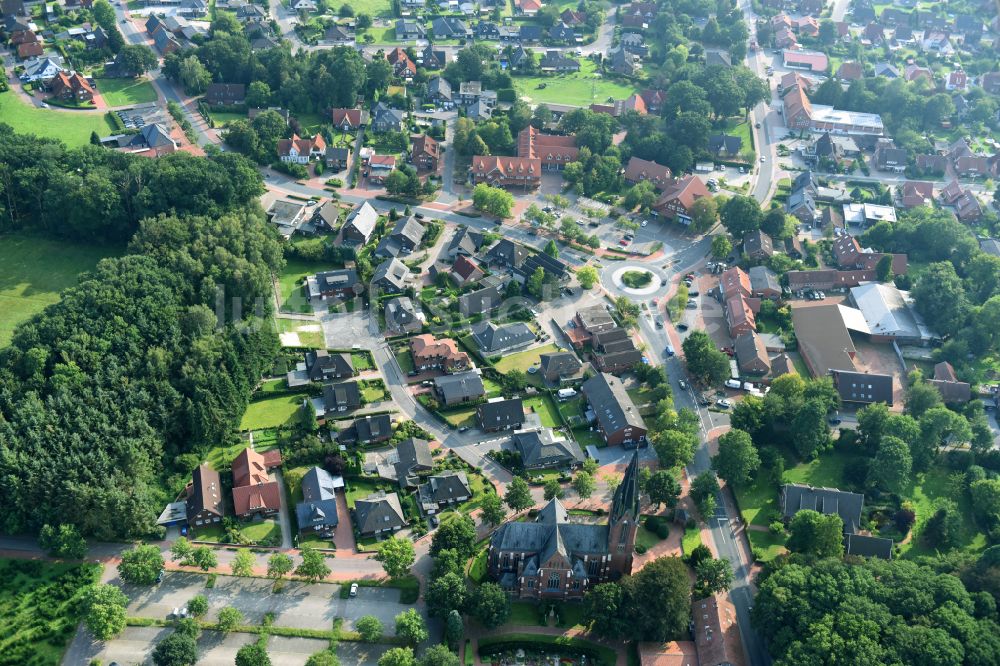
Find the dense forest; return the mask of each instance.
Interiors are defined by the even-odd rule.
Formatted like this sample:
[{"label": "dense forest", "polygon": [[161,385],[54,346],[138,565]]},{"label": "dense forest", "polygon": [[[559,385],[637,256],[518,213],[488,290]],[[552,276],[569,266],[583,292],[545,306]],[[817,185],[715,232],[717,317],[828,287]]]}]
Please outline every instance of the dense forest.
[{"label": "dense forest", "polygon": [[5,532],[34,531],[47,522],[75,522],[84,533],[105,539],[152,534],[166,495],[166,479],[186,475],[196,457],[185,454],[201,451],[230,437],[260,376],[269,368],[279,346],[273,328],[263,322],[270,310],[270,274],[283,263],[279,242],[265,221],[256,199],[263,190],[259,175],[243,157],[229,154],[197,158],[180,152],[154,161],[90,146],[70,150],[59,142],[14,134],[8,126],[0,125],[0,229],[72,238],[84,242],[129,242],[127,255],[104,260],[56,303],[18,328],[9,347],[0,351],[0,498],[6,508],[0,527]]}]

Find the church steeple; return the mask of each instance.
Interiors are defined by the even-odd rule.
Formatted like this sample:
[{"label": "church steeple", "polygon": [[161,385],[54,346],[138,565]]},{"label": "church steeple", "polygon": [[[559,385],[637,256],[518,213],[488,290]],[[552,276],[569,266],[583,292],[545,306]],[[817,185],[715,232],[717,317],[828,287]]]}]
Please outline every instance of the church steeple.
[{"label": "church steeple", "polygon": [[627,468],[621,483],[616,490],[612,502],[610,516],[610,523],[613,524],[623,519],[637,520],[640,514],[640,492],[638,482],[638,451],[636,451]]}]

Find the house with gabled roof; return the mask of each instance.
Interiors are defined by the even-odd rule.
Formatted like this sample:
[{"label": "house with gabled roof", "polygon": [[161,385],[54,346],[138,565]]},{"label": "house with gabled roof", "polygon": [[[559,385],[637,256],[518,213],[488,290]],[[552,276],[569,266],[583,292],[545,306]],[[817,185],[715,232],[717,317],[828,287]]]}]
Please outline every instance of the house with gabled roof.
[{"label": "house with gabled roof", "polygon": [[814,487],[801,484],[786,484],[781,488],[780,505],[783,517],[788,521],[801,510],[812,510],[825,515],[837,515],[842,519],[845,538],[845,553],[851,555],[892,559],[893,540],[861,534],[862,514],[864,503],[864,495],[832,488]]},{"label": "house with gabled roof", "polygon": [[276,465],[273,461],[269,462],[264,455],[250,448],[246,448],[236,456],[232,464],[234,509],[237,516],[244,519],[269,516],[277,514],[281,507],[281,494],[279,484],[271,477],[269,470]]},{"label": "house with gabled roof", "polygon": [[438,141],[431,137],[425,134],[411,136],[412,149],[411,154],[411,160],[415,167],[420,171],[436,172],[438,170],[440,157],[440,149]]},{"label": "house with gabled roof", "polygon": [[466,255],[460,254],[453,264],[449,273],[450,278],[457,286],[461,288],[479,281],[485,276],[485,272],[481,269],[473,259]]},{"label": "house with gabled roof", "polygon": [[392,420],[390,414],[374,414],[361,417],[354,420],[351,425],[338,432],[336,438],[339,444],[352,444],[369,445],[376,444],[389,440],[392,435]]},{"label": "house with gabled roof", "polygon": [[517,429],[521,427],[525,420],[525,416],[523,404],[521,398],[495,398],[481,404],[477,408],[477,422],[483,431],[488,432]]},{"label": "house with gabled roof", "polygon": [[472,497],[473,493],[466,473],[462,471],[448,470],[427,477],[427,481],[418,487],[416,495],[419,508],[424,515],[431,515],[459,503],[467,501]]},{"label": "house with gabled roof", "polygon": [[187,486],[186,513],[186,521],[191,528],[220,523],[226,512],[219,472],[206,462],[193,469],[191,483]]},{"label": "house with gabled roof", "polygon": [[450,406],[479,401],[487,395],[479,370],[470,370],[464,372],[436,377],[433,381],[436,393],[445,406]]},{"label": "house with gabled roof", "polygon": [[669,186],[664,189],[660,197],[654,205],[654,209],[662,216],[676,219],[682,224],[687,225],[691,223],[690,211],[693,204],[699,198],[712,196],[701,179],[692,174],[675,181]]},{"label": "house with gabled roof", "polygon": [[674,181],[671,170],[667,167],[654,162],[632,156],[627,164],[624,175],[625,181],[632,185],[648,180],[659,191],[671,185]]},{"label": "house with gabled roof", "polygon": [[312,350],[305,353],[305,366],[308,379],[315,382],[327,381],[352,377],[356,374],[350,353],[338,352],[330,353],[327,349]]},{"label": "house with gabled roof", "polygon": [[353,381],[348,381],[324,385],[321,403],[323,409],[321,413],[317,409],[318,419],[325,422],[327,417],[360,409],[362,402],[359,382]]},{"label": "house with gabled roof", "polygon": [[420,371],[438,369],[447,372],[457,372],[465,370],[471,366],[469,355],[459,349],[457,343],[451,338],[436,339],[431,333],[412,337],[409,344],[415,368]]},{"label": "house with gabled roof", "polygon": [[348,216],[344,224],[342,234],[344,241],[362,245],[367,244],[373,232],[378,220],[378,212],[366,201],[357,206]]},{"label": "house with gabled roof", "polygon": [[383,293],[390,294],[402,293],[406,288],[411,275],[409,267],[397,258],[393,257],[385,260],[377,266],[372,276],[371,284]]},{"label": "house with gabled roof", "polygon": [[414,216],[410,215],[398,219],[392,231],[382,238],[374,253],[375,256],[386,258],[403,256],[411,253],[419,247],[425,233],[425,228]]},{"label": "house with gabled roof", "polygon": [[498,325],[490,321],[485,321],[474,326],[472,336],[483,356],[491,356],[499,354],[506,354],[529,346],[535,342],[535,335],[529,327],[524,322],[518,322],[502,325]]},{"label": "house with gabled roof", "polygon": [[331,110],[331,117],[333,126],[344,132],[354,132],[368,123],[369,119],[369,115],[366,110],[357,108],[335,108]]},{"label": "house with gabled roof", "polygon": [[399,530],[407,524],[397,493],[378,492],[356,501],[354,511],[355,522],[359,533],[363,536],[371,536]]},{"label": "house with gabled roof", "polygon": [[310,533],[328,537],[332,536],[339,523],[338,509],[336,495],[337,489],[344,488],[343,477],[331,475],[321,467],[313,467],[301,478],[300,487],[304,500],[296,505],[296,515],[300,533]]},{"label": "house with gabled roof", "polygon": [[601,372],[585,382],[581,389],[596,419],[600,434],[608,445],[621,445],[627,448],[635,448],[646,445],[647,428],[637,408],[631,398],[625,390],[621,380],[613,375]]}]

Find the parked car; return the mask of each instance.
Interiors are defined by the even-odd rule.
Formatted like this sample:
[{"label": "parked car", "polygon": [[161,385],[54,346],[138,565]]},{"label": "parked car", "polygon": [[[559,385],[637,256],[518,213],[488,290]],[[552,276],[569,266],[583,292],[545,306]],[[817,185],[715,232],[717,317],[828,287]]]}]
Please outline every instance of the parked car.
[{"label": "parked car", "polygon": [[458,431],[459,433],[463,433],[469,430],[469,427],[467,426],[463,426],[458,429]]},{"label": "parked car", "polygon": [[689,296],[692,297],[696,297],[700,295],[700,292],[696,290],[692,291],[689,291]]},{"label": "parked car", "polygon": [[683,323],[679,323],[676,327],[678,331],[687,331],[689,326]]},{"label": "parked car", "polygon": [[839,425],[842,423],[842,419],[837,416],[834,416],[830,418],[829,417],[828,421],[830,425],[835,426]]},{"label": "parked car", "polygon": [[743,384],[737,379],[728,379],[723,383],[727,388],[736,389],[741,389]]},{"label": "parked car", "polygon": [[727,399],[718,399],[715,404],[721,409],[729,409],[733,403]]},{"label": "parked car", "polygon": [[349,595],[352,598],[357,597],[359,587],[358,583],[354,582],[356,583],[352,583],[350,588]]}]

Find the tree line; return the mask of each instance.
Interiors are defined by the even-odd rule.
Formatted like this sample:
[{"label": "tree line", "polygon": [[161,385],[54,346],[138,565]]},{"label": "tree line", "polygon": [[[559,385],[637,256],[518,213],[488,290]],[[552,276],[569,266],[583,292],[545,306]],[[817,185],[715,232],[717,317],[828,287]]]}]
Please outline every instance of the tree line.
[{"label": "tree line", "polygon": [[260,177],[243,157],[226,153],[199,159],[183,153],[150,160],[88,146],[70,150],[57,141],[15,135],[8,126],[0,126],[0,217],[4,230],[16,229],[86,242],[131,240],[124,256],[106,259],[63,294],[61,300],[16,328],[10,346],[0,351],[0,493],[6,507],[1,529],[8,532],[36,531],[45,524],[73,523],[82,533],[106,540],[152,534],[161,505],[172,498],[164,486],[180,486],[191,471],[192,454],[229,440],[261,375],[269,368],[278,348],[275,331],[265,321],[270,312],[271,275],[283,262],[279,241],[255,202],[262,190]]}]

